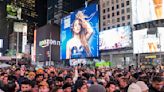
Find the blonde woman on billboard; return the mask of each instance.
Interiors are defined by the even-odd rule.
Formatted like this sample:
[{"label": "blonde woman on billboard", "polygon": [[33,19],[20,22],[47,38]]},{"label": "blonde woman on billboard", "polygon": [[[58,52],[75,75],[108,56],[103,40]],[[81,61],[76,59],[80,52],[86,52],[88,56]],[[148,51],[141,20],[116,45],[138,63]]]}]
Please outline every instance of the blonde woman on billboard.
[{"label": "blonde woman on billboard", "polygon": [[72,25],[72,33],[73,37],[69,40],[68,40],[66,48],[66,59],[75,58],[82,58],[87,57],[91,55],[90,51],[90,47],[89,46],[88,41],[91,36],[93,32],[93,29],[90,24],[87,20],[84,19],[88,17],[82,13],[84,12],[80,11],[77,11],[79,12],[77,13],[74,21]]}]

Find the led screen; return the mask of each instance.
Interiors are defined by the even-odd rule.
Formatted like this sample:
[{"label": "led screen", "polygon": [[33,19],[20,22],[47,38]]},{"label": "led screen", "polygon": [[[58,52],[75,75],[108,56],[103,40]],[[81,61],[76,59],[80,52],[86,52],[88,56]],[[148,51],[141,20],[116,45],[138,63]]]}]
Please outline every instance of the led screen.
[{"label": "led screen", "polygon": [[99,39],[99,49],[102,50],[118,49],[120,48],[129,47],[131,46],[131,30],[130,26],[122,26],[124,27],[112,28],[114,29],[107,30],[100,32]]},{"label": "led screen", "polygon": [[150,53],[164,51],[164,41],[163,43],[164,37],[164,28],[162,27],[158,27],[160,28],[156,28],[158,29],[153,31],[155,32],[151,32],[153,33],[147,32],[151,29],[147,29],[137,30],[133,32],[133,49],[134,53]]},{"label": "led screen", "polygon": [[61,38],[60,54],[60,58],[63,59],[81,58],[92,57],[98,57],[99,53],[98,43],[99,25],[99,20],[98,5],[94,4],[90,5],[89,6],[75,12],[73,12],[69,15],[65,17],[61,20],[61,33],[60,40]]},{"label": "led screen", "polygon": [[3,39],[0,39],[0,48],[3,48]]},{"label": "led screen", "polygon": [[146,22],[154,20],[163,19],[164,17],[164,0],[132,0],[132,20],[133,24],[143,23]]}]

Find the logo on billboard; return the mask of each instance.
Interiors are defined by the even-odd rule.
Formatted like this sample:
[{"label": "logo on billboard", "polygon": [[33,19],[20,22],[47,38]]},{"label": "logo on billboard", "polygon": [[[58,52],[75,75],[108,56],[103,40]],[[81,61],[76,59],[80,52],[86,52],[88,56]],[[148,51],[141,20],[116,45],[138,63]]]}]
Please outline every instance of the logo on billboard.
[{"label": "logo on billboard", "polygon": [[48,47],[50,45],[60,45],[60,41],[50,39],[47,39],[43,40],[39,42],[39,46],[43,48]]}]

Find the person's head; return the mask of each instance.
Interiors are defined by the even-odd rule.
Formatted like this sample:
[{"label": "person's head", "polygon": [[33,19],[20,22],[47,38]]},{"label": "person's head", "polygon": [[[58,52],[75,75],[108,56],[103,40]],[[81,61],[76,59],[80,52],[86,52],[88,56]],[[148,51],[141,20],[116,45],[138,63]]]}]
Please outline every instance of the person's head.
[{"label": "person's head", "polygon": [[20,72],[20,68],[18,68],[15,70],[15,74],[16,76],[20,75],[21,71]]},{"label": "person's head", "polygon": [[99,85],[93,84],[95,85],[91,85],[88,89],[88,92],[106,92],[105,86],[104,88],[103,86],[98,84]]},{"label": "person's head", "polygon": [[142,92],[141,89],[137,84],[133,83],[130,85],[129,86],[127,92]]},{"label": "person's head", "polygon": [[80,34],[80,33],[82,30],[81,21],[79,19],[75,19],[75,21],[74,21],[72,26],[72,30],[74,34]]},{"label": "person's head", "polygon": [[49,92],[50,88],[49,90],[49,86],[47,82],[43,81],[39,83],[39,92]]},{"label": "person's head", "polygon": [[64,81],[62,77],[56,77],[55,82],[55,86],[62,87],[64,83],[62,82]]},{"label": "person's head", "polygon": [[68,83],[65,83],[62,88],[63,88],[64,92],[72,92],[72,85]]},{"label": "person's head", "polygon": [[24,79],[21,83],[21,92],[31,92],[32,90],[32,85],[30,80],[26,79]]},{"label": "person's head", "polygon": [[149,89],[147,85],[142,81],[137,81],[136,84],[141,88],[142,92],[148,92]]},{"label": "person's head", "polygon": [[14,92],[18,91],[16,88],[17,85],[16,85],[15,81],[9,81],[5,88],[5,91],[8,92]]},{"label": "person's head", "polygon": [[65,79],[65,84],[66,82],[72,84],[73,82],[72,77],[68,76],[66,76]]},{"label": "person's head", "polygon": [[56,87],[51,91],[54,92],[64,92],[62,88],[58,87]]},{"label": "person's head", "polygon": [[44,77],[44,75],[42,74],[37,74],[36,77],[36,81],[39,82],[43,81]]},{"label": "person's head", "polygon": [[116,89],[116,83],[114,82],[109,82],[106,86],[106,88],[107,92],[114,92]]},{"label": "person's head", "polygon": [[75,91],[78,92],[87,92],[88,88],[87,85],[84,80],[77,80],[75,83]]},{"label": "person's head", "polygon": [[127,87],[128,83],[127,84],[127,79],[126,78],[123,78],[119,79],[119,84],[121,88],[123,88]]},{"label": "person's head", "polygon": [[33,72],[29,72],[28,76],[29,80],[31,80],[35,79],[36,74]]},{"label": "person's head", "polygon": [[159,77],[154,77],[152,81],[152,87],[155,88],[155,89],[160,91],[163,86],[164,80],[164,78],[162,77],[161,77],[157,76]]}]

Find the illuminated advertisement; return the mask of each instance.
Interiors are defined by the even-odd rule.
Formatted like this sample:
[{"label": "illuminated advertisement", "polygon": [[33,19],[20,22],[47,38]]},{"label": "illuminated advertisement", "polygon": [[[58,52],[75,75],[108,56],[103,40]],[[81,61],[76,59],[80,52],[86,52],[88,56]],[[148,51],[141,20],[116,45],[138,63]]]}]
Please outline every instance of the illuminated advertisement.
[{"label": "illuminated advertisement", "polygon": [[94,4],[91,5],[81,10],[76,11],[65,17],[61,20],[61,30],[60,37],[61,41],[60,54],[60,58],[63,59],[81,58],[92,57],[98,57],[99,55],[99,50],[98,46],[99,42],[98,43],[99,25],[99,18],[98,5]]},{"label": "illuminated advertisement", "polygon": [[60,34],[59,30],[60,32],[59,26],[55,25],[48,24],[44,26],[39,28],[35,31],[34,38],[34,43],[33,50],[37,52],[35,53],[34,51],[33,54],[33,58],[35,62],[35,60],[38,61],[49,61],[51,59],[52,61],[56,61],[60,60],[60,48],[59,50],[60,46]]},{"label": "illuminated advertisement", "polygon": [[21,15],[22,9],[11,4],[12,5],[8,4],[6,8],[7,14],[7,18],[11,18],[21,20]]},{"label": "illuminated advertisement", "polygon": [[25,47],[27,44],[27,23],[19,22],[14,22],[14,32],[21,32],[22,34],[22,52],[25,53]]},{"label": "illuminated advertisement", "polygon": [[143,23],[146,22],[154,20],[163,19],[164,17],[164,0],[132,0],[132,20],[133,24]]},{"label": "illuminated advertisement", "polygon": [[3,39],[0,39],[0,48],[3,48]]},{"label": "illuminated advertisement", "polygon": [[100,32],[99,39],[99,49],[102,50],[106,50],[117,49],[126,47],[130,47],[132,42],[131,39],[131,30],[130,26],[125,26],[121,27],[115,28],[108,30],[107,30]]},{"label": "illuminated advertisement", "polygon": [[155,29],[154,32],[149,32],[150,29],[147,29],[137,30],[133,32],[133,49],[134,53],[150,53],[164,51],[164,41],[163,43],[164,35],[164,28],[162,27],[158,27],[156,31]]}]

